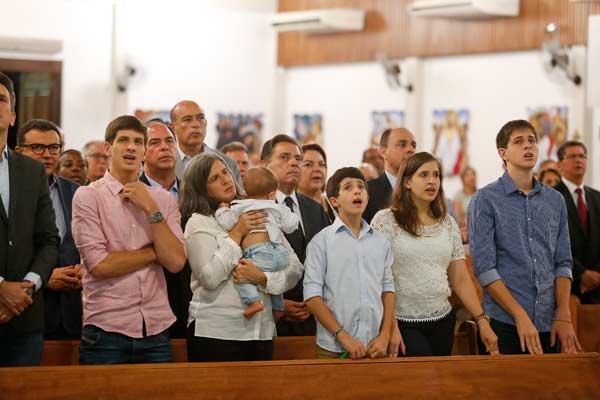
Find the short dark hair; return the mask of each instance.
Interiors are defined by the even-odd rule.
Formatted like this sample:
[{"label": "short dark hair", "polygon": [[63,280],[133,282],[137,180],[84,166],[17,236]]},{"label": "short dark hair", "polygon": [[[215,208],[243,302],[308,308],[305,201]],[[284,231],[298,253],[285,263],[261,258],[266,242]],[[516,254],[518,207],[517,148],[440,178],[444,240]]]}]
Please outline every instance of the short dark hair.
[{"label": "short dark hair", "polygon": [[532,131],[537,139],[538,135],[534,127],[530,122],[526,120],[521,119],[519,120],[512,120],[503,125],[496,137],[496,145],[497,149],[503,148],[507,148],[510,138],[513,132],[517,130],[527,129]]},{"label": "short dark hair", "polygon": [[298,149],[302,155],[302,149],[298,142],[293,138],[287,135],[283,134],[279,134],[264,143],[262,148],[261,155],[261,161],[269,161],[273,154],[273,150],[277,144],[282,143],[291,143],[298,147]]},{"label": "short dark hair", "polygon": [[64,162],[65,157],[70,154],[74,154],[79,155],[83,162],[86,167],[86,169],[88,164],[85,157],[79,150],[73,149],[67,149],[60,153],[57,168],[57,170],[60,169],[62,162]]},{"label": "short dark hair", "polygon": [[225,154],[229,152],[242,151],[243,151],[248,154],[248,149],[246,145],[241,142],[237,141],[234,141],[227,144],[226,144],[219,149],[221,152]]},{"label": "short dark hair", "polygon": [[366,180],[363,174],[358,168],[354,167],[344,167],[335,171],[335,173],[331,176],[327,182],[326,189],[327,198],[337,198],[339,194],[340,185],[343,180],[347,178],[354,178],[362,180],[366,185]]},{"label": "short dark hair", "polygon": [[573,140],[568,140],[570,141],[566,141],[560,145],[557,151],[557,157],[559,161],[562,161],[565,157],[567,148],[574,147],[579,147],[583,148],[584,151],[587,156],[587,149],[585,145],[581,142]]},{"label": "short dark hair", "polygon": [[123,115],[116,118],[109,123],[106,129],[105,136],[105,141],[112,145],[116,137],[118,132],[122,130],[131,130],[139,133],[143,135],[145,144],[147,140],[147,131],[146,127],[137,117],[129,115]]},{"label": "short dark hair", "polygon": [[307,151],[317,151],[322,156],[325,163],[326,165],[327,163],[327,159],[326,154],[323,148],[319,144],[315,143],[309,143],[311,144],[306,144],[301,147],[303,154]]},{"label": "short dark hair", "polygon": [[385,148],[387,148],[388,143],[390,134],[391,134],[392,129],[390,128],[388,128],[383,131],[380,137],[380,147]]},{"label": "short dark hair", "polygon": [[544,170],[539,174],[539,175],[537,179],[540,182],[542,182],[545,176],[549,174],[554,174],[561,179],[562,179],[562,177],[561,173],[557,170],[553,168],[549,168]]},{"label": "short dark hair", "polygon": [[58,136],[61,143],[63,142],[61,129],[57,125],[50,121],[43,119],[31,119],[20,126],[17,132],[16,139],[17,145],[21,146],[25,144],[25,138],[26,134],[32,130],[38,130],[43,132],[54,131],[56,132]]},{"label": "short dark hair", "polygon": [[6,87],[7,91],[8,89],[11,105],[11,111],[14,112],[15,110],[16,94],[15,96],[14,86],[13,82],[7,75],[0,71],[0,84]]}]

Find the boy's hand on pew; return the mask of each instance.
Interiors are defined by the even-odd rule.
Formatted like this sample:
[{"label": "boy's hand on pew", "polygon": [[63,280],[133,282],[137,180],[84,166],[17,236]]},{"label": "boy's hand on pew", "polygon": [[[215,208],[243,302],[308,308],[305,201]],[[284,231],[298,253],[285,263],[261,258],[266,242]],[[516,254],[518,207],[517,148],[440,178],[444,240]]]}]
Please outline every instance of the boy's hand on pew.
[{"label": "boy's hand on pew", "polygon": [[571,322],[567,320],[555,320],[552,326],[551,330],[551,334],[550,345],[553,346],[555,345],[557,336],[560,341],[561,349],[561,353],[576,353],[582,351],[582,348],[578,340]]},{"label": "boy's hand on pew", "polygon": [[399,351],[404,355],[406,354],[406,348],[397,323],[395,320],[391,328],[390,338],[387,351],[388,351],[387,356],[393,358],[398,357]]},{"label": "boy's hand on pew", "polygon": [[390,337],[389,333],[385,332],[387,333],[382,333],[371,341],[369,343],[367,347],[367,355],[371,358],[381,358],[386,356],[387,354]]},{"label": "boy's hand on pew", "polygon": [[344,349],[348,352],[349,356],[353,359],[357,359],[364,358],[367,354],[367,348],[360,342],[356,340],[345,331],[343,330],[338,334],[337,339]]}]

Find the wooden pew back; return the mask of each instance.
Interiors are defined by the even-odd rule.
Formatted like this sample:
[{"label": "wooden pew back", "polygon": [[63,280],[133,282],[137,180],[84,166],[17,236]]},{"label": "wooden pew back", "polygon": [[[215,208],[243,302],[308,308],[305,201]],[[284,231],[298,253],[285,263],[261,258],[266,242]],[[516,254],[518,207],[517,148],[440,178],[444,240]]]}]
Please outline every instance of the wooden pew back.
[{"label": "wooden pew back", "polygon": [[242,398],[246,400],[271,398],[286,399],[374,399],[403,398],[438,399],[443,398],[530,399],[597,399],[600,392],[600,354],[581,354],[577,355],[439,357],[424,358],[367,360],[318,360],[235,363],[153,364],[134,365],[3,368],[0,374],[0,397],[4,400],[31,398],[40,399],[79,399],[92,397],[96,399],[189,399]]}]

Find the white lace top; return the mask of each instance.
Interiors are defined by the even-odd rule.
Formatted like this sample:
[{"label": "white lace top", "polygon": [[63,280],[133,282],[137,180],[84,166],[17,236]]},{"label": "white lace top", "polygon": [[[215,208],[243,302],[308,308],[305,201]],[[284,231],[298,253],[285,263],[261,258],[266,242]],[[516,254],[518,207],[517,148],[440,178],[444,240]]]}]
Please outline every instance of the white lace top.
[{"label": "white lace top", "polygon": [[385,235],[391,241],[394,259],[392,267],[396,292],[396,318],[401,320],[418,322],[433,321],[443,318],[452,310],[448,299],[450,292],[447,272],[450,262],[465,258],[458,226],[455,220],[448,215],[441,221],[434,225],[421,228],[421,236],[413,236],[398,226],[390,209],[386,209],[378,212],[371,222],[371,226]]}]

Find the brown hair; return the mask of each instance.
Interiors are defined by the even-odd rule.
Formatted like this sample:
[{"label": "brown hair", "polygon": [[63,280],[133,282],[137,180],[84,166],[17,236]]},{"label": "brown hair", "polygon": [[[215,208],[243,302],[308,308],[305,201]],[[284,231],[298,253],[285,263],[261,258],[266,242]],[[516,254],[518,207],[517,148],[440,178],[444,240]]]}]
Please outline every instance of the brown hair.
[{"label": "brown hair", "polygon": [[249,169],[246,173],[243,180],[243,184],[246,195],[250,198],[267,195],[271,192],[276,191],[278,187],[278,181],[277,177],[273,171],[266,167],[258,166]]},{"label": "brown hair", "polygon": [[574,147],[581,147],[584,151],[584,152],[587,156],[587,149],[585,145],[581,142],[573,140],[569,140],[561,144],[557,151],[557,157],[559,161],[562,161],[565,157],[567,148]]},{"label": "brown hair", "polygon": [[287,135],[283,134],[279,134],[264,143],[261,152],[261,161],[270,161],[274,151],[275,146],[280,143],[291,143],[295,145],[299,150],[302,155],[302,149],[297,141],[293,138]]},{"label": "brown hair", "polygon": [[352,167],[344,167],[335,171],[335,173],[331,176],[327,182],[326,189],[326,193],[328,198],[337,198],[339,195],[340,185],[342,181],[346,178],[354,178],[362,180],[366,185],[366,181],[363,174],[358,168]]},{"label": "brown hair", "polygon": [[420,236],[419,231],[421,224],[418,214],[418,210],[412,199],[410,189],[406,188],[406,183],[417,171],[423,165],[432,161],[436,162],[440,175],[440,186],[436,197],[430,204],[431,215],[438,220],[442,219],[446,214],[446,210],[445,197],[442,184],[442,167],[439,160],[429,153],[425,152],[419,152],[405,159],[400,166],[396,185],[393,191],[390,202],[390,208],[398,225],[407,232],[415,236]]},{"label": "brown hair", "polygon": [[14,87],[12,80],[7,75],[2,72],[0,72],[0,85],[1,85],[5,86],[9,94],[9,96],[11,107],[11,112],[15,112],[15,98],[16,98],[15,94]]},{"label": "brown hair", "polygon": [[129,130],[143,134],[145,144],[147,140],[147,131],[146,127],[139,119],[134,116],[128,115],[123,115],[116,118],[110,122],[106,129],[105,136],[105,141],[112,145],[116,137],[118,132],[122,130]]}]

